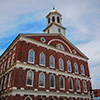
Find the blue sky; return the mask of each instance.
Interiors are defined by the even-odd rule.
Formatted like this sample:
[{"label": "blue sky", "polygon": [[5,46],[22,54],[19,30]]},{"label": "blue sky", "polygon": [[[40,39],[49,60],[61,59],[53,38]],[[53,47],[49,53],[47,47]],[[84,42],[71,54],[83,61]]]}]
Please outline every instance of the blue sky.
[{"label": "blue sky", "polygon": [[92,80],[92,84],[93,88],[100,88],[100,44],[100,1],[98,0],[48,0],[50,1],[46,0],[0,0],[0,56],[4,51],[15,38],[19,33],[43,33],[42,31],[46,26],[46,20],[45,16],[52,10],[54,4],[55,6],[55,8],[62,14],[63,22],[63,26],[67,28],[66,33],[66,38],[72,42],[74,44],[85,54],[89,57],[89,64],[90,72]]}]

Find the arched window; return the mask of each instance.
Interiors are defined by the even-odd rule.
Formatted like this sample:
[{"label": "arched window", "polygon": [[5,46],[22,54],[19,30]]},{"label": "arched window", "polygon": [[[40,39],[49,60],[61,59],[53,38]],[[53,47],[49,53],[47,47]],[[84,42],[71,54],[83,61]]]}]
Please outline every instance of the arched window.
[{"label": "arched window", "polygon": [[32,100],[31,97],[28,97],[24,100]]},{"label": "arched window", "polygon": [[64,89],[64,79],[61,75],[60,80],[60,89]]},{"label": "arched window", "polygon": [[59,69],[62,70],[63,70],[63,61],[61,57],[59,60]]},{"label": "arched window", "polygon": [[80,89],[80,84],[78,78],[76,81],[76,85],[78,92]]},{"label": "arched window", "polygon": [[50,59],[50,67],[53,68],[54,68],[54,58],[51,54]]},{"label": "arched window", "polygon": [[75,73],[78,74],[78,67],[76,63],[74,65]]},{"label": "arched window", "polygon": [[60,100],[64,100],[62,97]]},{"label": "arched window", "polygon": [[55,79],[54,75],[50,75],[50,87],[53,88],[55,87]]},{"label": "arched window", "polygon": [[70,61],[67,61],[67,66],[68,72],[71,72],[71,65]]},{"label": "arched window", "polygon": [[81,74],[84,75],[85,74],[84,71],[84,67],[85,66],[81,65]]},{"label": "arched window", "polygon": [[28,62],[34,63],[34,51],[33,50],[29,50],[28,58]]},{"label": "arched window", "polygon": [[31,86],[33,85],[33,72],[32,71],[28,71],[27,74],[27,76],[26,85]]},{"label": "arched window", "polygon": [[70,77],[68,81],[69,83],[69,89],[73,90],[71,89],[73,89],[72,80]]},{"label": "arched window", "polygon": [[87,90],[87,86],[85,81],[83,81],[83,88],[86,93]]},{"label": "arched window", "polygon": [[50,22],[50,18],[48,18],[48,25]]},{"label": "arched window", "polygon": [[57,17],[57,22],[60,23],[59,17]]},{"label": "arched window", "polygon": [[41,53],[40,56],[40,65],[45,65],[45,57],[44,53]]},{"label": "arched window", "polygon": [[64,50],[64,47],[62,45],[58,43],[56,46],[58,49]]},{"label": "arched window", "polygon": [[44,100],[41,98],[37,99],[40,100]]},{"label": "arched window", "polygon": [[53,15],[52,20],[52,22],[55,22],[55,17]]},{"label": "arched window", "polygon": [[45,82],[45,77],[43,73],[40,73],[39,76],[39,86],[44,86]]}]

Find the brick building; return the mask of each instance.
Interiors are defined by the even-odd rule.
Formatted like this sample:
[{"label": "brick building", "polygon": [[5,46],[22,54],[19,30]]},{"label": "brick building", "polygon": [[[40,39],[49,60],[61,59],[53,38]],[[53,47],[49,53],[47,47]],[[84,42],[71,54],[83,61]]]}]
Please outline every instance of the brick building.
[{"label": "brick building", "polygon": [[62,26],[61,14],[58,11],[54,9],[46,16],[47,20],[47,27],[43,30],[45,34],[19,34],[16,38],[12,43],[0,57],[0,96],[1,100],[65,100],[69,99],[78,100],[88,100],[89,98],[88,94],[88,90],[91,85],[91,80],[89,72],[88,63],[88,58],[76,47],[68,40],[67,40],[65,36],[65,31],[67,29]]},{"label": "brick building", "polygon": [[96,100],[100,100],[100,89],[93,89],[94,95],[94,99]]}]

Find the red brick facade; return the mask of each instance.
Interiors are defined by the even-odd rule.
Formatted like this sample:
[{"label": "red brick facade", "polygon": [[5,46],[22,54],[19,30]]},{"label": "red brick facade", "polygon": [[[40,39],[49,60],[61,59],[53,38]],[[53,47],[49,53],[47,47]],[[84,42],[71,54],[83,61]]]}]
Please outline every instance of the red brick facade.
[{"label": "red brick facade", "polygon": [[[37,35],[32,34],[34,35],[19,35],[15,40],[9,47],[2,55],[0,58],[0,86],[1,98],[4,98],[1,100],[27,100],[25,99],[28,95],[32,100],[37,100],[40,98],[42,98],[44,100],[50,100],[51,98],[54,100],[61,100],[62,97],[64,100],[71,99],[88,99],[88,90],[91,85],[90,78],[90,76],[88,66],[88,61],[87,63],[88,58],[83,54],[73,45],[61,35],[48,35],[43,34]],[[26,83],[27,78],[27,73],[30,69],[33,73],[33,85],[31,86],[27,86]],[[45,79],[45,86],[43,87],[39,87],[39,75],[41,72],[44,73]],[[34,58],[34,63],[30,63],[28,62],[29,50],[33,49],[35,55]],[[55,78],[55,86],[54,88],[50,88],[50,75],[53,74]],[[43,66],[40,65],[40,54],[43,52],[45,56],[45,65]],[[55,65],[54,68],[50,68],[50,56],[53,55],[55,60],[54,61]],[[59,82],[60,77],[61,75],[64,79],[64,89],[60,89],[60,80]],[[63,62],[63,70],[60,70],[59,67],[59,58],[62,58]],[[67,65],[67,63],[68,59],[71,63],[71,72],[68,72]],[[64,47],[64,51],[56,48],[56,46],[58,43],[62,45]],[[73,88],[71,91],[69,88],[69,83],[68,79],[71,78],[72,80],[72,84]],[[79,81],[80,87],[80,91],[77,91],[76,83],[76,79],[80,80]],[[78,66],[78,74],[75,73],[74,63],[76,63]],[[85,74],[83,75],[81,74],[81,70],[80,66],[83,65]],[[87,82],[86,83],[86,91],[84,91],[83,81]],[[41,37],[44,37],[46,41],[43,44],[41,41]],[[5,79],[5,76],[7,76],[6,85],[4,90]],[[8,64],[8,59],[10,58],[9,68],[7,68]],[[73,49],[77,50],[76,51],[76,54],[73,53]],[[9,75],[11,71],[11,80],[9,79]],[[13,64],[12,63],[12,59],[14,60]],[[14,59],[12,57],[14,53]],[[8,85],[8,84],[10,84],[9,88]],[[5,64],[6,62],[6,66]]]}]

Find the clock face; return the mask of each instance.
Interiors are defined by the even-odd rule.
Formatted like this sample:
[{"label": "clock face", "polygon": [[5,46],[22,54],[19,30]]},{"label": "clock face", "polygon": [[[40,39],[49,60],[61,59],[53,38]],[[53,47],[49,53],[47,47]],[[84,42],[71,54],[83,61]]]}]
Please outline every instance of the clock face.
[{"label": "clock face", "polygon": [[44,37],[41,37],[41,42],[45,43],[44,42],[46,41]]}]

